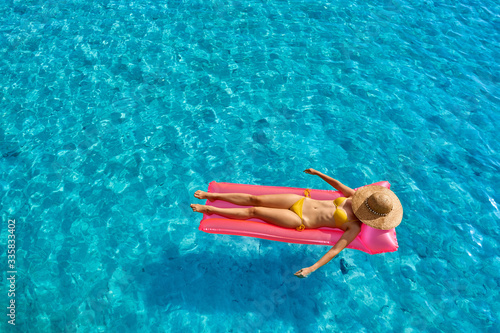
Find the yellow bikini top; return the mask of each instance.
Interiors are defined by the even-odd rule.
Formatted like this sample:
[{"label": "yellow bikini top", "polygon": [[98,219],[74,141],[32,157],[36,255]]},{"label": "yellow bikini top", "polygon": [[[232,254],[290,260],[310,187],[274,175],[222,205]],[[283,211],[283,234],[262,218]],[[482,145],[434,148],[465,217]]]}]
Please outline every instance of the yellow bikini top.
[{"label": "yellow bikini top", "polygon": [[335,209],[334,216],[335,226],[338,227],[347,222],[349,222],[346,211],[342,208],[337,207],[340,206],[347,198],[345,197],[339,197],[333,201],[333,202],[336,207],[336,211]]}]

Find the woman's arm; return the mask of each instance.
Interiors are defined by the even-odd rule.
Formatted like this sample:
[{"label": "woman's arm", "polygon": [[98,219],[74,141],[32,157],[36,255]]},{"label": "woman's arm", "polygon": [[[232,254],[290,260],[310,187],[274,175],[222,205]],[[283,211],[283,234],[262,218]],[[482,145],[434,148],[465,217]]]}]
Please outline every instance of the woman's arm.
[{"label": "woman's arm", "polygon": [[319,260],[313,265],[309,267],[301,269],[294,275],[300,278],[304,278],[319,268],[326,264],[336,256],[349,244],[354,240],[359,233],[361,229],[361,223],[352,223],[351,224],[347,229],[342,236],[332,248]]},{"label": "woman's arm", "polygon": [[355,191],[347,186],[343,184],[339,181],[318,171],[311,168],[309,168],[304,171],[304,172],[312,175],[316,175],[323,179],[326,182],[336,189],[340,191],[347,197],[349,197],[353,195]]}]

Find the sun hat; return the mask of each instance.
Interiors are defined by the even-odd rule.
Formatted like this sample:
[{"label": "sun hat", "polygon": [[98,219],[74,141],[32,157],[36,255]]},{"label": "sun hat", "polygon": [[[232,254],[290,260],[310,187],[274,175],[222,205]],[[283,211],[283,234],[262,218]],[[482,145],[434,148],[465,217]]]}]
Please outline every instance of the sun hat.
[{"label": "sun hat", "polygon": [[389,230],[394,228],[401,223],[403,215],[403,209],[399,199],[391,190],[381,186],[366,186],[357,190],[352,197],[352,209],[357,218],[362,222],[376,229]]}]

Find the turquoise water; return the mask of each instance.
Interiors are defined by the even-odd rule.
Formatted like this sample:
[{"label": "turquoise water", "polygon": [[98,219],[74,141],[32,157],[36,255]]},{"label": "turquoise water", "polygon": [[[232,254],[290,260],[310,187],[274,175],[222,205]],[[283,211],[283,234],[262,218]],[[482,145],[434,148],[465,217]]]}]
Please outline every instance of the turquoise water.
[{"label": "turquoise water", "polygon": [[[7,0],[0,3],[0,157],[1,257],[4,277],[0,297],[3,310],[0,330],[24,332],[444,332],[498,332],[500,271],[499,248],[499,142],[495,140],[500,110],[500,6],[494,1],[265,1],[215,1]],[[343,251],[336,259],[303,281],[292,276],[295,271],[318,260],[329,248],[202,233],[197,229],[200,217],[189,208],[194,190],[206,188],[210,181],[329,189],[327,183],[301,172],[308,167],[316,168],[353,187],[388,179],[405,207],[404,221],[397,229],[400,251],[372,256],[353,250]],[[16,219],[16,327],[8,324],[7,246],[10,219]]]}]

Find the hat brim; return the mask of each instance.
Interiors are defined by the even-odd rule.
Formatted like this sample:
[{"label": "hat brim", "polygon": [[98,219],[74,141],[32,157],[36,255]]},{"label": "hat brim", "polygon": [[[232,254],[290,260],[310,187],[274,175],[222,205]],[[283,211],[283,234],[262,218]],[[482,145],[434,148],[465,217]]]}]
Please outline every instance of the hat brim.
[{"label": "hat brim", "polygon": [[[376,229],[389,230],[394,228],[401,223],[403,215],[403,209],[399,198],[390,190],[381,186],[366,186],[357,190],[352,197],[352,209],[357,218],[362,222]],[[373,213],[366,207],[365,202],[371,195],[378,192],[380,192],[390,197],[393,207],[391,211],[385,216],[380,216]]]}]

